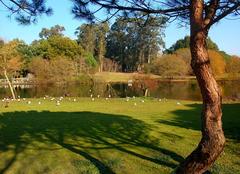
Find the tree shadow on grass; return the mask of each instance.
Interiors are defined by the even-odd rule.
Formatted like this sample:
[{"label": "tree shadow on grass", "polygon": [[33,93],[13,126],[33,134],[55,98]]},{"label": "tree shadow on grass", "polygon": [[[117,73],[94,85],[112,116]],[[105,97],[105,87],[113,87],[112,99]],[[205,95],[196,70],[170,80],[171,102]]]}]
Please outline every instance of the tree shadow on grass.
[{"label": "tree shadow on grass", "polygon": [[[92,163],[98,170],[102,174],[111,174],[115,172],[101,159],[94,154],[91,153],[91,150],[112,149],[161,165],[172,168],[176,168],[176,164],[169,160],[151,157],[129,149],[128,146],[136,148],[142,148],[160,153],[166,155],[171,159],[177,162],[181,162],[184,159],[179,155],[167,149],[159,147],[158,143],[158,139],[149,136],[150,126],[144,122],[124,115],[115,115],[90,112],[50,112],[46,111],[42,112],[31,111],[27,112],[17,112],[3,113],[0,117],[0,152],[5,152],[12,149],[9,148],[15,148],[15,156],[8,162],[4,168],[0,169],[0,173],[3,173],[9,169],[16,159],[16,156],[26,147],[34,141],[51,143],[52,144],[57,144],[61,147],[81,156]],[[48,150],[52,150],[50,146]]]},{"label": "tree shadow on grass", "polygon": [[[191,104],[186,106],[192,108],[189,110],[176,110],[172,112],[175,116],[173,119],[169,120],[157,120],[157,122],[173,126],[181,127],[194,130],[201,130],[201,121],[200,114],[201,116],[202,105],[200,104]],[[226,137],[233,140],[240,141],[240,132],[239,134],[240,127],[240,105],[239,103],[236,103],[232,104],[223,104],[223,126],[224,132]]]}]

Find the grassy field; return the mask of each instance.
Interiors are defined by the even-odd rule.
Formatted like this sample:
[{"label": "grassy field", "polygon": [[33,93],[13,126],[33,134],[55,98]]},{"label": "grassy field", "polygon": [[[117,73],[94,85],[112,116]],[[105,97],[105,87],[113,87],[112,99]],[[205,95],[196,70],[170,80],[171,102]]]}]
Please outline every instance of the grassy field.
[{"label": "grassy field", "polygon": [[[151,79],[163,81],[185,81],[196,80],[195,76],[162,76],[151,74],[137,73],[130,73],[112,72],[100,72],[96,73],[92,76],[94,80],[104,82],[128,82],[128,80],[134,80],[134,81],[138,80]],[[216,79],[219,80],[240,80],[240,75],[238,74],[233,74],[235,75],[229,74],[223,74],[225,75],[217,76]]]},{"label": "grassy field", "polygon": [[134,80],[134,81],[138,80],[151,79],[167,81],[171,80],[172,81],[184,81],[195,80],[195,77],[193,76],[188,76],[170,77],[164,77],[157,75],[152,74],[134,73],[130,73],[112,72],[100,72],[102,73],[97,73],[93,75],[93,77],[96,81],[107,82],[128,82],[128,80]]},{"label": "grassy field", "polygon": [[[126,99],[96,99],[92,102],[90,98],[78,98],[75,102],[71,99],[63,99],[58,107],[55,102],[48,99],[30,99],[23,101],[10,103],[8,108],[4,108],[4,103],[0,101],[0,173],[9,174],[75,174],[79,173],[88,174],[111,174],[115,173],[120,174],[164,174],[171,173],[177,166],[196,146],[200,138],[200,120],[201,104],[197,102],[168,100],[169,101],[159,101],[155,99],[148,99],[142,102],[140,98],[130,99],[127,103]],[[236,174],[240,173],[240,104],[236,103],[232,103],[223,105],[225,134],[227,138],[227,143],[224,152],[211,169],[212,173],[217,174]],[[31,104],[26,103],[31,100]],[[37,103],[41,100],[41,104]]]}]

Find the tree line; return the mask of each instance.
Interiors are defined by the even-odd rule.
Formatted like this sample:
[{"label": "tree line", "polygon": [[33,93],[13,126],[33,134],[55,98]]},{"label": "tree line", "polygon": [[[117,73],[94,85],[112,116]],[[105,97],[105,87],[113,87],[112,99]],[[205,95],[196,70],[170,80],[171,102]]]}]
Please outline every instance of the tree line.
[{"label": "tree line", "polygon": [[[23,41],[15,39],[5,44],[2,39],[0,45],[1,66],[2,70],[0,75],[5,78],[7,74],[10,78],[15,77],[26,76],[30,73],[34,75],[37,80],[41,82],[46,81],[63,81],[71,79],[76,79],[82,74],[106,71],[135,72],[134,71],[147,73],[151,73],[163,76],[183,76],[194,75],[191,65],[190,40],[189,35],[175,42],[169,49],[165,49],[164,36],[164,30],[166,26],[166,19],[162,17],[153,17],[149,16],[148,18],[132,18],[118,17],[111,27],[107,22],[99,23],[83,24],[77,28],[75,32],[78,39],[74,40],[64,36],[65,27],[59,25],[55,25],[49,29],[44,28],[40,31],[38,40],[34,40],[31,44],[27,44]],[[210,58],[210,64],[215,75],[223,75],[227,73],[232,75],[236,75],[240,73],[240,59],[236,56],[231,56],[224,52],[219,50],[218,45],[208,38],[207,42]]]},{"label": "tree line", "polygon": [[[194,74],[191,66],[191,62],[190,41],[190,37],[186,35],[186,37],[177,41],[168,49],[164,50],[164,54],[156,59],[150,64],[145,65],[145,72],[150,73],[156,74],[164,76],[193,76]],[[235,77],[239,76],[240,70],[240,58],[237,56],[232,56],[223,51],[219,50],[218,45],[211,40],[211,38],[207,39],[208,52],[210,60],[210,65],[214,75],[217,76],[222,76],[226,75]]]},{"label": "tree line", "polygon": [[[44,28],[40,31],[38,40],[34,40],[31,44],[26,44],[23,40],[15,39],[6,43],[2,40],[0,47],[0,57],[9,57],[6,59],[1,59],[1,65],[3,69],[5,68],[9,77],[15,77],[26,76],[30,73],[34,75],[37,80],[41,81],[52,80],[56,81],[69,79],[78,77],[80,74],[107,71],[115,71],[130,72],[142,70],[145,63],[151,63],[160,53],[164,47],[163,35],[166,22],[165,18],[161,17],[157,17],[137,18],[139,17],[125,18],[119,17],[110,27],[108,22],[91,23],[83,24],[77,28],[75,32],[78,39],[74,40],[62,34],[65,30],[64,26],[56,25],[50,28]],[[11,61],[15,61],[15,64],[8,68],[6,67],[11,64]]]}]

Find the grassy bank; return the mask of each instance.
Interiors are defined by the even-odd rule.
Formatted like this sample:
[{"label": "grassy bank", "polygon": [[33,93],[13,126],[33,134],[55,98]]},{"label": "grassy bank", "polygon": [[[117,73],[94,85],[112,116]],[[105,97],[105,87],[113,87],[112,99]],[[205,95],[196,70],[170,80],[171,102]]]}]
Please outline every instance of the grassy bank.
[{"label": "grassy bank", "polygon": [[[200,120],[201,104],[197,102],[168,100],[169,101],[159,101],[155,99],[143,100],[139,98],[129,100],[123,99],[96,99],[93,101],[89,98],[77,98],[75,102],[73,99],[63,99],[57,107],[55,100],[45,99],[30,99],[23,101],[10,103],[8,108],[4,108],[5,103],[0,102],[1,111],[0,118],[0,173],[13,174],[22,173],[26,174],[47,173],[57,173],[59,174],[68,173],[109,174],[107,173],[128,174],[163,174],[170,173],[196,146],[200,138]],[[240,104],[237,103],[223,104],[224,120],[224,127],[227,140],[226,148],[224,152],[212,168],[211,171],[216,174],[233,174],[240,173],[240,136],[239,132],[240,128]]]},{"label": "grassy bank", "polygon": [[174,77],[170,77],[162,76],[151,74],[131,73],[127,73],[113,72],[100,72],[102,73],[97,73],[93,75],[93,77],[96,81],[111,82],[128,82],[128,80],[139,80],[152,79],[166,81],[170,81],[168,80],[175,81],[182,81],[195,80],[195,78],[194,76]]},{"label": "grassy bank", "polygon": [[[132,73],[128,73],[112,72],[100,72],[102,73],[97,73],[93,75],[91,77],[97,81],[106,82],[128,82],[128,80],[143,80],[150,79],[162,81],[185,81],[196,80],[196,77],[194,76],[162,76],[151,74]],[[216,76],[217,81],[218,80],[240,80],[240,75],[238,74],[239,75],[224,74],[226,75]]]}]

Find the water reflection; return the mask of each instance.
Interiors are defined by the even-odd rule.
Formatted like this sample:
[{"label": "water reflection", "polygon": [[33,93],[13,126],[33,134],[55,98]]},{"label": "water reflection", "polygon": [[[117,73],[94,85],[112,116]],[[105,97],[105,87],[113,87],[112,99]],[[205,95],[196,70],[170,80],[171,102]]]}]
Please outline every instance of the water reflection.
[{"label": "water reflection", "polygon": [[[134,96],[138,97],[145,96],[149,96],[159,98],[179,99],[192,100],[201,100],[200,91],[196,81],[173,82],[169,81],[163,82],[164,81],[148,80],[142,81],[135,81],[130,85],[126,83],[111,83],[113,84],[105,83],[85,83],[83,84],[78,82],[63,84],[53,85],[55,84],[41,85],[21,85],[15,86],[15,88],[17,95],[27,98],[42,97],[46,95],[58,97],[61,96],[88,97],[92,94],[95,96],[107,97],[110,95],[113,97],[130,97]],[[227,100],[240,100],[240,81],[218,81],[219,84],[222,90],[223,98]],[[7,86],[3,85],[5,86],[0,86],[0,96],[1,98],[10,96],[10,92]]]}]

